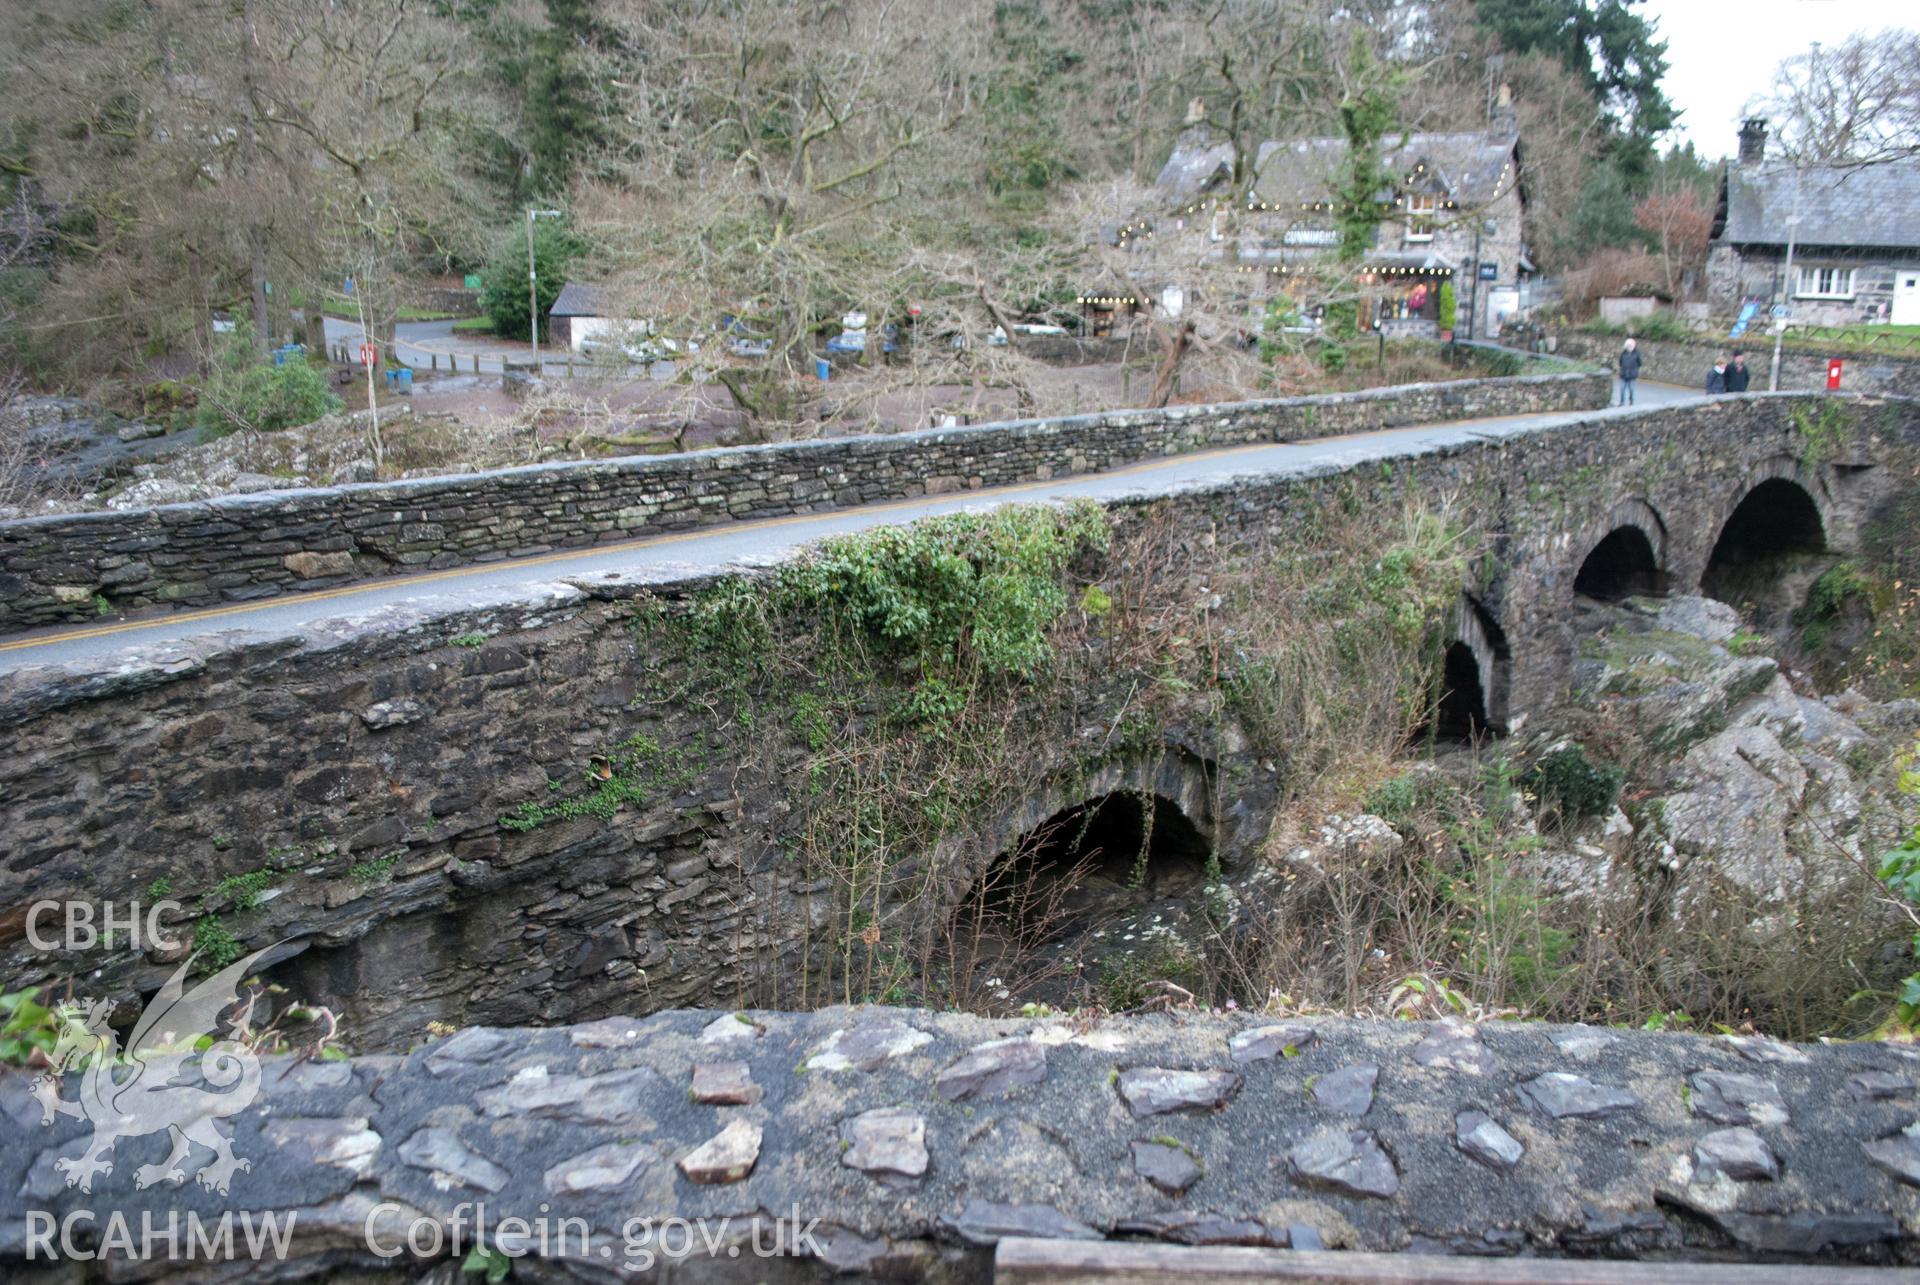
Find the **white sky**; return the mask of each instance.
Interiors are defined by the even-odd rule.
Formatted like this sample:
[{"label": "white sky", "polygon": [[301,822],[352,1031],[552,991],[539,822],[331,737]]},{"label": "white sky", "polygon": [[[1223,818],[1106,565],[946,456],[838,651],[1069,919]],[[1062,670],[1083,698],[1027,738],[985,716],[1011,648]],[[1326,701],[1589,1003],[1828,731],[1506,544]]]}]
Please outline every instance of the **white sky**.
[{"label": "white sky", "polygon": [[1737,148],[1736,136],[1743,103],[1766,88],[1780,60],[1807,51],[1812,41],[1833,44],[1856,32],[1877,32],[1888,27],[1920,25],[1920,20],[1904,0],[1646,0],[1638,12],[1656,22],[1659,36],[1667,41],[1669,70],[1663,84],[1669,98],[1682,112],[1676,138],[1688,140],[1708,159],[1726,156]]}]

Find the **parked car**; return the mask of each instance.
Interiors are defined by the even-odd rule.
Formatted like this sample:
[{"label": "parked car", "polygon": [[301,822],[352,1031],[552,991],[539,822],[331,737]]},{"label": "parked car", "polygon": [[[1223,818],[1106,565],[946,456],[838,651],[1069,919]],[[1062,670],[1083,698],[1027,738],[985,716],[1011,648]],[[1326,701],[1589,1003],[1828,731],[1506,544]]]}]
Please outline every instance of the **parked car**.
[{"label": "parked car", "polygon": [[[826,350],[830,353],[861,353],[866,351],[867,333],[864,329],[853,330],[849,329],[827,341]],[[890,324],[882,328],[882,354],[893,354],[898,348],[898,327]]]},{"label": "parked car", "polygon": [[747,358],[762,358],[770,356],[772,349],[772,339],[750,336],[735,336],[729,340],[729,349],[734,357]]}]

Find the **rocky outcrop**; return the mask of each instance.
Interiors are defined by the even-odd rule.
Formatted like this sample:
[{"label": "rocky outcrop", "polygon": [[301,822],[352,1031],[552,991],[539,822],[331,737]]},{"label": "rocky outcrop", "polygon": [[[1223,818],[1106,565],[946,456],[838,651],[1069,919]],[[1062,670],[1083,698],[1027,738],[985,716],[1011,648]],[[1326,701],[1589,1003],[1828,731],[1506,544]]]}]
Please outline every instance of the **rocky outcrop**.
[{"label": "rocky outcrop", "polygon": [[[45,1128],[24,1074],[1,1071],[0,1260],[10,1281],[71,1280],[89,1264],[46,1259],[45,1253],[91,1254],[115,1225],[274,1214],[292,1225],[274,1280],[456,1264],[477,1244],[519,1259],[514,1278],[607,1280],[678,1255],[704,1279],[786,1280],[979,1269],[1001,1236],[1507,1254],[1892,1263],[1920,1262],[1915,1053],[1880,1043],[1816,1046],[1554,1026],[1287,1019],[1290,1056],[1238,1060],[1262,1019],[1193,1013],[1097,1022],[997,1021],[920,1010],[836,1009],[809,1014],[676,1011],[553,1030],[469,1030],[401,1055],[320,1064],[265,1058],[259,1099],[229,1121],[241,1169],[223,1195],[193,1183],[194,1152],[176,1179],[139,1187],[136,1163],[163,1154],[164,1137],[125,1137],[90,1192],[67,1186],[58,1164],[83,1148],[91,1122],[63,1119]],[[1044,1073],[962,1101],[942,1088],[943,1070],[1015,1044],[1033,1048]],[[736,1063],[764,1097],[706,1102],[688,1092],[716,1056]],[[161,1251],[142,1279],[229,1280],[246,1267]]]},{"label": "rocky outcrop", "polygon": [[[1576,674],[1576,700],[1620,722],[1654,754],[1645,770],[1659,774],[1661,754],[1675,755],[1651,797],[1636,805],[1641,821],[1636,847],[1656,881],[1668,884],[1668,904],[1676,914],[1689,914],[1732,894],[1761,909],[1850,881],[1913,822],[1890,784],[1891,762],[1905,746],[1904,701],[1883,709],[1851,693],[1820,698],[1767,654],[1735,654],[1772,645],[1758,635],[1743,634],[1733,609],[1707,599],[1633,601],[1606,616],[1606,624],[1585,647]],[[1605,833],[1629,824],[1622,817],[1608,822]],[[1857,775],[1864,770],[1873,778],[1871,789]]]}]

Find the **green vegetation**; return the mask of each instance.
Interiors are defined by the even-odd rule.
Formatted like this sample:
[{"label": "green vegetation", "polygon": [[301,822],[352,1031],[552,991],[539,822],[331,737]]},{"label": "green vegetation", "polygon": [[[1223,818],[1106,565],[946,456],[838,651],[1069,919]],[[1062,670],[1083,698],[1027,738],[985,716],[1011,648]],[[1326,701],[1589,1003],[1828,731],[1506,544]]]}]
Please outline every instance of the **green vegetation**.
[{"label": "green vegetation", "polygon": [[1597,763],[1577,744],[1553,750],[1537,763],[1527,777],[1528,785],[1544,807],[1564,820],[1572,821],[1604,815],[1614,807],[1625,775],[1619,768]]},{"label": "green vegetation", "polygon": [[36,1053],[44,1055],[52,1052],[63,1028],[63,1018],[59,1012],[41,1003],[39,989],[30,988],[0,995],[0,1053],[0,1066],[24,1067],[33,1059]]},{"label": "green vegetation", "polygon": [[476,648],[482,646],[488,641],[489,635],[483,631],[469,631],[455,636],[449,640],[452,645],[467,648]]},{"label": "green vegetation", "polygon": [[244,910],[253,908],[260,904],[262,895],[277,882],[279,874],[266,868],[250,872],[228,876],[219,881],[214,888],[214,895],[229,900],[235,910]]},{"label": "green vegetation", "polygon": [[388,856],[354,864],[349,871],[349,879],[358,884],[368,885],[385,883],[391,881],[398,856]]},{"label": "green vegetation", "polygon": [[[483,314],[498,335],[525,339],[529,330],[529,294],[526,229],[521,223],[499,236],[483,270],[479,301]],[[584,244],[565,220],[536,220],[532,227],[540,335],[544,340],[549,334],[549,311],[567,282],[570,267],[583,253]]]},{"label": "green vegetation", "polygon": [[[1916,963],[1920,963],[1920,825],[1916,825],[1900,844],[1885,854],[1878,869],[1878,877],[1895,896],[1914,931],[1911,939],[1912,951]],[[1920,1025],[1920,970],[1904,978],[1895,1005],[1895,1015],[1899,1023],[1910,1031]],[[1912,798],[1920,798],[1920,741],[1901,763],[1897,786],[1898,791]]]},{"label": "green vegetation", "polygon": [[245,953],[242,944],[223,923],[217,914],[209,913],[196,920],[192,940],[192,954],[204,972],[217,972],[238,960]]},{"label": "green vegetation", "polygon": [[1803,405],[1795,407],[1792,413],[1792,423],[1804,442],[1800,461],[1810,471],[1844,454],[1849,444],[1853,426],[1851,408],[1841,402],[1827,401],[1821,404],[1817,413]]},{"label": "green vegetation", "polygon": [[257,358],[247,336],[236,332],[223,341],[198,403],[198,421],[205,436],[218,437],[237,431],[267,432],[305,424],[341,408],[344,403],[329,390],[323,371],[303,360],[289,360],[278,366]]}]

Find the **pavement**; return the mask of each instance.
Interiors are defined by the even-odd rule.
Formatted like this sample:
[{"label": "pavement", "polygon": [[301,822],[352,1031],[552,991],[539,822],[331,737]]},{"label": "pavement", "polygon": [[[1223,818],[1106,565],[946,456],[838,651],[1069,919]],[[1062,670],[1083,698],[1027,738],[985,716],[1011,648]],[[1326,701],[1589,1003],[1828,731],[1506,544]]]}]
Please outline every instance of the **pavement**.
[{"label": "pavement", "polygon": [[818,513],[730,523],[593,547],[399,577],[389,577],[306,593],[204,609],[142,615],[109,622],[42,630],[0,638],[0,673],[31,666],[96,660],[128,645],[161,643],[238,630],[271,634],[294,630],[320,620],[428,597],[489,597],[515,585],[585,580],[614,573],[665,567],[696,573],[767,562],[814,540],[944,513],[986,510],[1006,503],[1087,499],[1109,501],[1182,489],[1212,487],[1239,477],[1290,477],[1337,471],[1483,440],[1497,440],[1704,398],[1690,390],[1640,380],[1638,407],[1558,412],[1413,426],[1297,442],[1241,446],[1155,459],[1098,473],[935,497],[919,497]]}]

